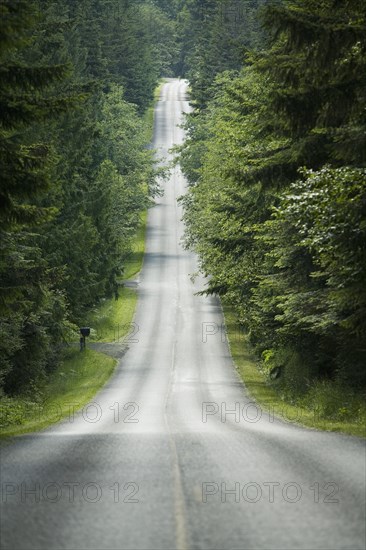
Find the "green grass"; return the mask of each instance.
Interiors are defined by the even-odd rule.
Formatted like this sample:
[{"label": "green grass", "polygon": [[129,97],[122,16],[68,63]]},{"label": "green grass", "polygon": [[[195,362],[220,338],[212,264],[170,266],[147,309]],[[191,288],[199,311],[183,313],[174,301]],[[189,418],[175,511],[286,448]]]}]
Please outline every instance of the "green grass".
[{"label": "green grass", "polygon": [[366,437],[366,431],[363,412],[356,420],[338,420],[323,418],[321,412],[321,402],[310,408],[296,405],[285,402],[259,370],[258,363],[249,350],[249,346],[243,333],[239,331],[237,319],[232,309],[224,304],[225,322],[232,356],[237,369],[249,393],[263,410],[271,414],[282,418],[289,422],[321,430],[341,432],[355,436]]},{"label": "green grass", "polygon": [[65,353],[64,361],[60,366],[50,377],[48,381],[38,392],[38,400],[34,401],[28,397],[4,398],[0,399],[0,424],[2,437],[17,435],[40,430],[65,418],[69,417],[88,403],[103,386],[112,374],[117,364],[116,360],[103,354],[88,349],[81,353],[78,349],[70,348]]},{"label": "green grass", "polygon": [[135,236],[132,242],[132,252],[127,261],[125,266],[124,277],[127,280],[132,278],[140,272],[142,267],[145,250],[146,227],[147,219],[147,210],[141,214],[141,219],[139,227]]},{"label": "green grass", "polygon": [[87,318],[87,325],[91,327],[91,336],[88,341],[104,343],[107,342],[115,342],[121,340],[130,332],[137,301],[137,294],[136,290],[124,287],[120,291],[118,301],[113,298],[103,301],[103,303],[92,311]]},{"label": "green grass", "polygon": [[154,94],[154,98],[144,114],[144,120],[146,127],[146,142],[149,143],[151,142],[153,137],[154,121],[154,116],[155,108],[156,104],[159,100],[162,87],[165,81],[163,78],[156,88]]}]

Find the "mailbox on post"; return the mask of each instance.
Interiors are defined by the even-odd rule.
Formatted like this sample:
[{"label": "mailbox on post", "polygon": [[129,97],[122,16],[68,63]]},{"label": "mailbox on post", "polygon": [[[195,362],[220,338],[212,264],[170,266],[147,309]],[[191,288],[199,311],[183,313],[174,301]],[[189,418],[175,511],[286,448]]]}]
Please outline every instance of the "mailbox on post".
[{"label": "mailbox on post", "polygon": [[80,351],[84,350],[86,347],[86,337],[90,336],[90,328],[88,327],[81,327],[80,330],[81,337],[80,338]]}]

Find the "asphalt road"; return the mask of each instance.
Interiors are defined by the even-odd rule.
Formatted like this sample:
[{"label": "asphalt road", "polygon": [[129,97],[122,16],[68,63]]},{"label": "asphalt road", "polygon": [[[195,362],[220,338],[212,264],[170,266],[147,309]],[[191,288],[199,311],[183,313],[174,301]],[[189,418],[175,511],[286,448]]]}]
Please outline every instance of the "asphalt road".
[{"label": "asphalt road", "polygon": [[[139,284],[139,302],[128,350],[111,381],[81,413],[74,415],[71,408],[68,420],[39,434],[19,437],[2,444],[2,482],[1,548],[12,549],[303,549],[365,549],[365,444],[361,439],[300,428],[290,422],[281,422],[260,411],[249,400],[234,368],[221,326],[223,321],[219,303],[216,299],[195,296],[205,281],[189,277],[197,271],[196,258],[179,245],[183,230],[180,207],[176,200],[185,190],[185,181],[177,167],[165,185],[165,194],[149,213],[146,256]],[[156,111],[154,146],[166,157],[171,145],[182,142],[181,113],[188,110],[185,81],[171,80],[164,85]]]}]

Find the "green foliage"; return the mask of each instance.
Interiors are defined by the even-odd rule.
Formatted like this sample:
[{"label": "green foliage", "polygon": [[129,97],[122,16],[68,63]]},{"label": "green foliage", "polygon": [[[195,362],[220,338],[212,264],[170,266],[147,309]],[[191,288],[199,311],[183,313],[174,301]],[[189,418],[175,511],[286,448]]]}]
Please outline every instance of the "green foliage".
[{"label": "green foliage", "polygon": [[341,384],[337,384],[327,381],[318,381],[313,386],[303,400],[303,405],[316,411],[318,418],[323,419],[328,419],[343,422],[347,421],[358,422],[361,426],[365,426],[366,422],[366,409],[364,396],[357,394],[350,388]]},{"label": "green foliage", "polygon": [[304,173],[305,179],[292,185],[288,195],[283,196],[272,219],[259,228],[259,238],[267,248],[267,273],[263,276],[255,297],[257,304],[267,302],[270,294],[272,313],[280,324],[277,330],[281,338],[292,342],[292,346],[300,350],[305,341],[313,342],[319,355],[312,363],[330,372],[336,370],[341,372],[343,379],[353,379],[357,384],[364,379],[364,343],[366,335],[366,295],[364,285],[366,258],[365,210],[366,188],[366,173],[364,169],[341,168],[337,169],[324,168],[318,172],[308,171]]},{"label": "green foliage", "polygon": [[140,215],[159,191],[156,181],[160,172],[146,143],[146,127],[141,115],[149,104],[160,75],[169,72],[176,52],[175,24],[171,16],[149,1],[90,0],[80,3],[69,0],[37,0],[13,2],[4,0],[0,3],[1,17],[0,154],[1,181],[0,192],[2,201],[0,211],[1,248],[0,275],[0,331],[2,335],[0,385],[9,395],[34,389],[44,382],[58,364],[61,348],[76,325],[84,324],[87,311],[105,297],[118,297],[118,283],[131,249],[131,240],[140,222]]},{"label": "green foliage", "polygon": [[3,0],[0,7],[2,14],[1,32],[0,67],[1,76],[0,85],[0,166],[1,179],[0,198],[0,229],[4,230],[42,221],[54,211],[45,209],[35,203],[35,198],[48,190],[50,184],[48,171],[49,147],[45,143],[22,141],[19,136],[24,127],[43,119],[65,108],[67,103],[62,99],[49,97],[48,90],[51,84],[65,78],[65,67],[41,65],[29,66],[21,61],[17,56],[17,49],[27,44],[26,33],[32,22],[32,11],[27,2],[20,1],[15,3]]},{"label": "green foliage", "polygon": [[27,393],[16,397],[0,396],[0,429],[3,436],[11,436],[42,429],[65,418],[70,418],[81,408],[86,405],[110,377],[117,363],[115,359],[89,349],[81,353],[76,348],[63,350],[62,363],[48,378],[46,382],[37,387],[30,386]]},{"label": "green foliage", "polygon": [[[220,73],[212,83],[207,75],[209,51],[204,52],[203,68],[196,64],[197,77],[192,78],[192,94],[198,108],[186,121],[187,141],[179,151],[181,165],[190,182],[189,192],[182,200],[185,208],[186,244],[198,253],[202,272],[209,277],[206,293],[217,293],[232,305],[257,352],[263,354],[267,371],[276,366],[284,367],[280,386],[287,398],[305,394],[316,380],[334,379],[351,387],[363,387],[366,381],[364,344],[366,335],[365,300],[365,146],[365,41],[366,15],[364,3],[347,1],[347,6],[327,0],[319,3],[308,0],[270,4],[263,12],[264,24],[268,34],[268,48],[249,54],[241,72],[224,71],[215,64]],[[230,64],[223,62],[224,69],[231,69]]]},{"label": "green foliage", "polygon": [[[226,295],[230,302],[236,304],[243,322],[248,326],[250,311],[247,306],[252,294],[252,289],[258,285],[258,271],[263,263],[263,253],[255,238],[255,225],[267,218],[273,195],[269,192],[264,193],[261,178],[265,154],[269,156],[280,147],[280,140],[264,133],[259,123],[266,113],[266,101],[272,90],[265,80],[249,68],[242,75],[234,77],[231,73],[224,73],[216,83],[216,95],[206,112],[190,118],[188,139],[181,152],[182,166],[192,183],[190,191],[183,200],[186,209],[184,216],[187,228],[187,246],[194,246],[199,255],[203,271],[210,276],[208,291]],[[251,185],[243,186],[244,180]]]},{"label": "green foliage", "polygon": [[292,2],[271,4],[264,12],[264,24],[272,37],[273,47],[263,55],[257,55],[253,57],[258,69],[271,77],[275,84],[275,92],[271,99],[271,108],[276,117],[275,123],[279,131],[294,138],[291,154],[297,164],[319,168],[326,162],[338,165],[346,164],[364,166],[366,159],[365,125],[366,47],[364,36],[366,29],[366,7],[364,2],[353,0],[340,3],[329,0],[318,2],[311,0],[296,0]]},{"label": "green foliage", "polygon": [[233,0],[187,0],[178,15],[178,29],[181,46],[181,56],[176,69],[177,73],[188,78],[192,86],[191,98],[197,108],[202,109],[206,107],[208,102],[214,95],[212,85],[217,75],[226,70],[239,70],[243,64],[245,52],[250,48],[259,47],[262,40],[257,13],[259,8],[266,0],[243,1]]},{"label": "green foliage", "polygon": [[[282,377],[274,381],[268,381],[268,374],[262,367],[251,353],[246,336],[238,327],[237,316],[233,308],[227,306],[224,299],[223,304],[226,328],[232,356],[237,368],[245,383],[246,388],[249,394],[261,407],[263,411],[267,410],[270,417],[274,415],[283,418],[285,422],[297,423],[321,430],[338,431],[362,437],[366,437],[366,404],[364,392],[355,390],[335,381],[315,381],[310,385],[305,379],[306,387],[306,393],[303,386],[299,388],[300,394],[294,394],[293,388],[289,387],[288,380]],[[296,366],[296,357],[285,350],[282,355],[268,350],[263,354],[273,367],[274,362],[283,364],[283,360],[293,360],[293,380],[297,386],[297,380],[302,378],[303,374]]]}]

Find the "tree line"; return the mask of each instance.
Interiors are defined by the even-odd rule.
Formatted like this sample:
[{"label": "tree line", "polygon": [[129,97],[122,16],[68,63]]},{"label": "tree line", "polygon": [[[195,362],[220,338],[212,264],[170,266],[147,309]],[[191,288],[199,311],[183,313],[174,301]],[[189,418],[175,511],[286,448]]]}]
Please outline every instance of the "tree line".
[{"label": "tree line", "polygon": [[0,275],[0,390],[9,395],[26,391],[31,392],[59,365],[63,344],[84,320],[86,312],[103,297],[118,296],[118,282],[130,250],[131,239],[139,223],[140,215],[158,191],[157,178],[159,174],[152,152],[147,146],[148,136],[142,115],[150,104],[159,79],[172,73],[178,47],[173,16],[155,2],[141,0],[0,0],[0,193],[1,197],[0,218],[1,246]]},{"label": "tree line", "polygon": [[[188,194],[182,199],[185,209],[186,245],[198,252],[202,272],[209,277],[206,292],[219,295],[233,307],[255,351],[261,359],[261,368],[268,374],[275,366],[283,370],[279,387],[286,397],[296,399],[329,382],[334,387],[365,390],[366,284],[366,4],[360,0],[346,0],[340,3],[333,0],[288,0],[277,2],[207,2],[214,16],[201,20],[203,31],[195,48],[196,65],[190,65],[193,111],[186,119],[187,140],[179,152],[179,160],[190,183]],[[230,35],[230,18],[226,14],[236,9],[236,33],[229,42],[234,51],[237,37],[239,50],[227,59],[223,50],[215,47]]]}]

